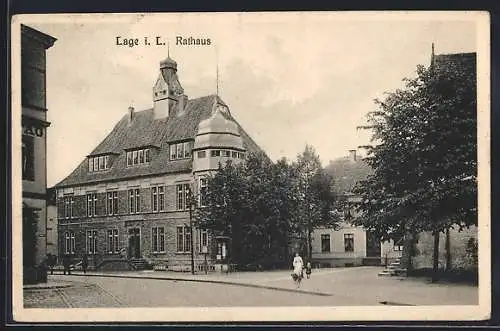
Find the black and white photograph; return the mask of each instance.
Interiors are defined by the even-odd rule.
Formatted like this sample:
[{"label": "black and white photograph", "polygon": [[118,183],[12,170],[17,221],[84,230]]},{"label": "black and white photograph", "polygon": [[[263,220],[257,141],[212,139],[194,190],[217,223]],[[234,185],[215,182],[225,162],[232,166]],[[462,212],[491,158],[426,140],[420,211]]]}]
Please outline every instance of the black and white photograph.
[{"label": "black and white photograph", "polygon": [[489,17],[487,12],[301,12],[15,15],[12,20],[12,266],[14,320],[27,322],[120,322],[426,320],[484,320],[490,316],[490,114]]}]

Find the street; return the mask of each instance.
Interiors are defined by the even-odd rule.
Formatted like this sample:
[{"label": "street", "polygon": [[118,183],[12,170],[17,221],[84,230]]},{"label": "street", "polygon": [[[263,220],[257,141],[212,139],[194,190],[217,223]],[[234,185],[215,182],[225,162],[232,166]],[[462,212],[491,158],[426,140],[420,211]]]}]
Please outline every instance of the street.
[{"label": "street", "polygon": [[387,304],[392,305],[478,305],[478,287],[454,284],[430,284],[424,279],[401,279],[393,277],[380,277],[376,274],[382,269],[375,267],[358,267],[314,270],[311,279],[304,279],[301,287],[297,290],[291,279],[289,271],[247,272],[228,274],[193,275],[184,273],[162,272],[138,272],[90,273],[86,276],[77,271],[71,275],[49,275],[49,282],[56,284],[66,284],[58,288],[44,289],[25,289],[24,295],[25,308],[55,308],[70,307],[81,308],[104,307],[238,307],[289,306],[359,306]]}]

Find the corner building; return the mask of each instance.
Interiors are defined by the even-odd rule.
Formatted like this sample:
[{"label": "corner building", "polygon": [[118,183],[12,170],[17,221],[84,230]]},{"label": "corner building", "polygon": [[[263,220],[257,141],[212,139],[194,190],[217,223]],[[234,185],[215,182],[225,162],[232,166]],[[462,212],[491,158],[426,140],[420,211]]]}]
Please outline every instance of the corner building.
[{"label": "corner building", "polygon": [[[259,147],[233,118],[228,106],[216,95],[190,99],[185,95],[177,73],[177,62],[168,58],[160,63],[160,72],[153,89],[153,108],[141,111],[129,108],[127,114],[117,123],[112,131],[74,171],[57,185],[58,233],[59,256],[69,254],[77,263],[85,253],[89,258],[89,267],[97,270],[139,269],[148,263],[159,269],[190,271],[191,249],[194,249],[195,270],[203,267],[205,259],[204,246],[208,265],[214,265],[220,249],[211,233],[200,229],[190,229],[188,195],[190,189],[198,199],[197,207],[203,207],[203,193],[207,185],[207,176],[218,169],[220,163],[225,164],[229,159],[234,163],[242,162],[248,153],[262,152]],[[193,236],[193,247],[191,247],[191,232]]]},{"label": "corner building", "polygon": [[47,120],[46,60],[49,50],[56,42],[55,38],[25,25],[21,25],[21,76],[22,136],[21,146],[22,150],[22,206],[23,228],[23,277],[25,281],[32,282],[36,280],[35,270],[46,257],[47,185],[47,130],[50,124]]}]

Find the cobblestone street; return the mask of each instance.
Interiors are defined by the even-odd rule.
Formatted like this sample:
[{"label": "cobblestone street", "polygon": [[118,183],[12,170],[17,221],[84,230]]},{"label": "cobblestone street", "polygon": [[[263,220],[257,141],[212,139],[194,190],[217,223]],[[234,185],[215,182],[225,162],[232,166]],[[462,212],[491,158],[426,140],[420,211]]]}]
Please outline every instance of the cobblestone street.
[{"label": "cobblestone street", "polygon": [[305,279],[300,289],[296,290],[288,271],[259,272],[237,273],[226,275],[217,274],[199,275],[165,272],[133,272],[89,274],[85,276],[77,272],[72,276],[58,275],[49,276],[49,280],[57,282],[70,282],[68,287],[46,289],[29,289],[24,291],[25,308],[52,308],[73,307],[78,308],[105,307],[177,307],[182,306],[199,307],[258,306],[358,306],[387,304],[392,305],[476,305],[478,301],[478,288],[473,286],[450,284],[429,284],[424,280],[377,277],[380,268],[368,267],[315,270],[310,280]]}]

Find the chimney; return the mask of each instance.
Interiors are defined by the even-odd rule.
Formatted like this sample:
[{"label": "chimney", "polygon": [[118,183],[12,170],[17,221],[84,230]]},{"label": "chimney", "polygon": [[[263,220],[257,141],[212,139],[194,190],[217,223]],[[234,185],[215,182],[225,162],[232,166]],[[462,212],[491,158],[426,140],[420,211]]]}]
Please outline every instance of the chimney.
[{"label": "chimney", "polygon": [[349,150],[349,159],[354,162],[355,161],[357,160],[356,150],[352,149],[354,150]]},{"label": "chimney", "polygon": [[130,106],[129,108],[128,106],[128,124],[130,125],[132,123],[134,115],[134,107]]}]

